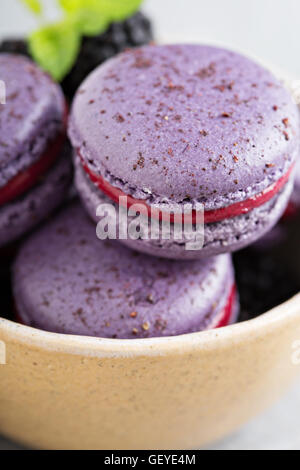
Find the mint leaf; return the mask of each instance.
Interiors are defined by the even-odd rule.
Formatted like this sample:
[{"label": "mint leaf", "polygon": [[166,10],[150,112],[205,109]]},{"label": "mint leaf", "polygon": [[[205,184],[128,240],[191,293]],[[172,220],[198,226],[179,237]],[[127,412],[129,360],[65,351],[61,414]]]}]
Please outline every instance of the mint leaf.
[{"label": "mint leaf", "polygon": [[68,15],[70,19],[71,18],[75,28],[81,35],[85,35],[90,36],[94,35],[99,34],[105,30],[108,26],[110,22],[108,18],[104,15],[99,15],[97,10],[90,10],[85,8]]},{"label": "mint leaf", "polygon": [[[94,35],[102,33],[113,21],[122,21],[133,14],[139,7],[143,0],[57,0],[65,13],[65,19],[58,23],[47,26],[33,33],[29,38],[29,48],[32,56],[37,63],[45,70],[50,73],[55,80],[60,81],[68,74],[75,62],[80,49],[81,39],[83,35]],[[41,14],[42,8],[40,0],[22,0],[35,14]]]},{"label": "mint leaf", "polygon": [[38,0],[21,0],[34,14],[39,15],[42,13],[42,6],[40,1]]},{"label": "mint leaf", "polygon": [[99,0],[98,4],[102,12],[110,18],[110,21],[123,21],[128,17],[134,14],[139,8],[143,0]]},{"label": "mint leaf", "polygon": [[29,38],[29,44],[30,52],[36,62],[56,80],[60,81],[68,74],[76,60],[80,46],[80,35],[71,21],[66,20],[56,24],[50,25],[33,33]]},{"label": "mint leaf", "polygon": [[76,20],[77,27],[83,35],[89,35],[98,34],[101,32],[113,21],[121,21],[132,15],[139,7],[142,1],[143,0],[59,0],[60,5],[67,13],[72,15]]},{"label": "mint leaf", "polygon": [[89,6],[91,2],[88,0],[59,0],[59,3],[63,9],[67,12],[71,13],[76,12],[80,10],[86,6]]}]

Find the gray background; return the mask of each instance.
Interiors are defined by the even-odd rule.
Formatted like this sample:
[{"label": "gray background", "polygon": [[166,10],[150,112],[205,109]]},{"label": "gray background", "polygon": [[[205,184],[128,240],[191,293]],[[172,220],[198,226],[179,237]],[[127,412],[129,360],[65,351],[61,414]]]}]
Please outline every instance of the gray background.
[{"label": "gray background", "polygon": [[[152,17],[156,25],[157,36],[161,41],[174,42],[205,42],[230,47],[255,57],[291,78],[300,79],[300,0],[211,0],[207,1],[201,0],[146,0],[144,8]],[[282,401],[264,414],[250,423],[234,435],[211,448],[232,450],[247,449],[295,449],[300,450],[300,381]],[[15,33],[20,34],[31,30],[36,24],[34,20],[26,11],[18,0],[0,0],[0,36]],[[47,17],[55,18],[58,14],[54,6],[55,0],[44,0],[47,10]],[[0,437],[0,450],[16,448],[15,446]]]},{"label": "gray background", "polygon": [[[294,77],[300,77],[299,39],[300,35],[300,4],[299,0],[195,0],[145,0],[144,8],[154,19],[159,38],[170,42],[183,41],[187,42],[196,41],[208,42],[227,46],[260,58],[264,61],[286,71]],[[22,6],[20,0],[0,0],[0,34],[30,31],[35,25],[34,20]],[[57,0],[43,0],[47,10],[47,19],[59,15],[54,7]]]}]

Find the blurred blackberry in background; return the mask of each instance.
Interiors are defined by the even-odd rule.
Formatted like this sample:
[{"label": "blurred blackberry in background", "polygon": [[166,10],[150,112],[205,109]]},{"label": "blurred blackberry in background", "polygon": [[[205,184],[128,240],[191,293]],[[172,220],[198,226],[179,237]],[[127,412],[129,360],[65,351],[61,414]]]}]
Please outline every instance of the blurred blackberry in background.
[{"label": "blurred blackberry in background", "polygon": [[101,63],[127,48],[141,46],[147,44],[152,41],[153,37],[151,23],[142,13],[139,12],[121,23],[115,23],[111,24],[108,30],[98,36],[88,37],[83,37],[82,46],[76,63],[69,75],[63,80],[63,87],[67,96],[72,97],[81,83],[89,73],[95,69]]},{"label": "blurred blackberry in background", "polygon": [[11,319],[13,318],[12,309],[12,297],[10,277],[10,266],[6,263],[4,267],[3,264],[1,260],[0,277],[0,316],[6,318]]},{"label": "blurred blackberry in background", "polygon": [[284,302],[288,300],[299,292],[300,288],[298,281],[286,267],[275,258],[273,253],[267,251],[261,252],[251,248],[247,248],[233,255],[236,277],[240,298],[241,312],[239,321],[247,321],[269,311]]},{"label": "blurred blackberry in background", "polygon": [[[81,48],[76,63],[71,71],[62,82],[62,86],[67,97],[71,99],[80,85],[87,75],[106,60],[127,48],[142,46],[151,42],[153,38],[151,23],[141,12],[138,12],[124,21],[119,23],[112,23],[107,31],[97,36],[87,37],[83,37]],[[18,39],[9,39],[0,43],[0,52],[18,53],[24,55],[30,56],[27,46],[26,41]]]},{"label": "blurred blackberry in background", "polygon": [[27,46],[26,41],[21,39],[15,39],[11,38],[11,39],[4,40],[4,41],[0,43],[0,52],[13,53],[29,56],[30,56]]},{"label": "blurred blackberry in background", "polygon": [[13,304],[12,300],[11,277],[11,265],[16,254],[18,247],[18,243],[13,243],[0,248],[0,316],[9,319],[13,320],[13,315],[12,308]]}]

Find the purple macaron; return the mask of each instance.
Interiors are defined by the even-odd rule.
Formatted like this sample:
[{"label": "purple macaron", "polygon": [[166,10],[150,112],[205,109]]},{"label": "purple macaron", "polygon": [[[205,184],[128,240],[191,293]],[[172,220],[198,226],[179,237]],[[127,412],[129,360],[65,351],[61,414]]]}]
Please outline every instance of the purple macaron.
[{"label": "purple macaron", "polygon": [[129,339],[179,335],[224,326],[236,320],[238,306],[231,256],[227,254],[199,261],[180,262],[155,258],[129,250],[115,241],[100,241],[96,236],[94,225],[81,206],[75,202],[61,212],[50,222],[30,237],[21,248],[13,267],[13,281],[14,297],[18,318],[24,324],[52,332],[108,338],[121,338]]},{"label": "purple macaron", "polygon": [[288,218],[298,214],[300,209],[300,154],[296,165],[296,172],[295,177],[294,188],[285,214],[285,218]]},{"label": "purple macaron", "polygon": [[66,142],[66,119],[67,115],[65,99],[59,85],[55,84],[47,75],[28,59],[20,56],[8,54],[0,54],[0,76],[1,90],[3,95],[0,106],[0,247],[12,242],[31,229],[61,203],[67,193],[71,180],[72,173],[69,148]]},{"label": "purple macaron", "polygon": [[[296,216],[299,214],[300,206],[300,150],[299,153],[295,166],[295,172],[294,187],[286,210],[284,216],[284,220],[287,220]],[[300,105],[298,105],[299,116],[300,114]]]},{"label": "purple macaron", "polygon": [[[187,204],[193,209],[191,223],[195,223],[199,203],[204,211],[204,246],[197,251],[187,251],[185,238],[177,239],[172,232],[169,240],[148,236],[149,221],[141,230],[142,236],[136,239],[121,240],[130,247],[149,254],[177,259],[200,258],[237,250],[257,240],[273,227],[284,211],[292,190],[294,163],[299,152],[299,118],[296,106],[289,93],[271,73],[247,58],[224,49],[197,45],[171,45],[167,46],[149,46],[121,54],[93,72],[80,88],[74,102],[69,131],[75,154],[77,186],[82,199],[92,218],[99,222],[96,212],[98,206],[104,203],[113,203],[117,207],[120,195],[126,197],[128,207],[137,202],[144,205],[148,213],[158,204],[167,211],[175,204],[181,208]],[[162,208],[160,217],[165,214]]]}]

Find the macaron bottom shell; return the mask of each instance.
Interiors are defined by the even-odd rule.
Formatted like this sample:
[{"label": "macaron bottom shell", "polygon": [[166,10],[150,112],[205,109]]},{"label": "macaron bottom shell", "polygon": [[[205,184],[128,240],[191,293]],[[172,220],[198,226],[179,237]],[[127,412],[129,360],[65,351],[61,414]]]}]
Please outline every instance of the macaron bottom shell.
[{"label": "macaron bottom shell", "polygon": [[[237,320],[240,312],[240,308],[236,285],[234,284],[228,297],[227,302],[223,309],[220,312],[217,318],[214,322],[209,325],[207,325],[206,330],[213,329],[217,329],[225,327],[234,324]],[[27,316],[25,310],[22,311],[21,303],[19,303],[19,307],[21,312],[15,307],[14,317],[15,321],[21,324],[33,327],[39,327],[37,323],[36,325],[28,315]],[[61,332],[55,329],[54,328],[53,332]],[[197,332],[198,328],[194,331]],[[186,334],[191,332],[187,331]]]},{"label": "macaron bottom shell", "polygon": [[231,256],[225,255],[199,261],[181,262],[154,258],[129,250],[116,241],[101,241],[97,239],[94,225],[87,216],[79,204],[73,203],[30,237],[21,248],[13,267],[13,284],[16,312],[22,323],[44,330],[58,333],[109,338],[128,339],[173,336],[224,326],[235,321],[238,313],[238,299],[235,289],[235,282]]},{"label": "macaron bottom shell", "polygon": [[[237,251],[255,242],[263,236],[274,227],[283,214],[288,203],[293,187],[293,176],[288,182],[281,191],[276,194],[271,200],[259,207],[252,210],[248,213],[236,217],[223,220],[223,221],[204,225],[204,244],[202,249],[195,251],[186,250],[186,243],[189,239],[175,240],[173,231],[170,235],[170,239],[163,240],[160,233],[159,239],[152,239],[148,222],[141,228],[141,232],[148,234],[148,239],[144,239],[140,238],[136,240],[128,239],[119,241],[128,247],[147,254],[154,256],[180,260],[199,259],[217,255],[224,253]],[[106,196],[92,183],[87,175],[82,168],[79,158],[75,158],[75,182],[82,201],[87,211],[95,222],[98,223],[100,219],[96,214],[98,207],[103,204],[112,204],[118,213],[118,205]],[[134,218],[128,217],[129,222]]]},{"label": "macaron bottom shell", "polygon": [[69,149],[65,148],[62,155],[51,169],[43,176],[38,184],[24,194],[13,201],[0,207],[0,247],[14,241],[33,228],[44,219],[51,214],[51,212],[59,206],[67,196],[70,186],[72,178],[72,168],[69,153]]}]

